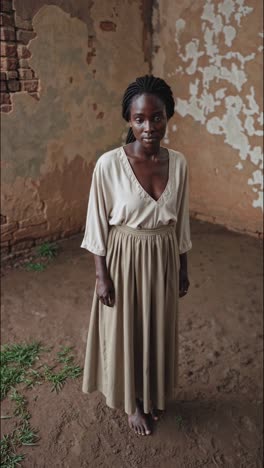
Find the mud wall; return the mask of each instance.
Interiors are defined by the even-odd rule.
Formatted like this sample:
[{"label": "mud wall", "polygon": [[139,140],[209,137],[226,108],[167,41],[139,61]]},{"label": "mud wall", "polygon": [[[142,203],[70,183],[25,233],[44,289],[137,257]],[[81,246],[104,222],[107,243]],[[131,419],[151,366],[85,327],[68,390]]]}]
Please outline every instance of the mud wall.
[{"label": "mud wall", "polygon": [[149,2],[136,0],[65,1],[59,0],[2,0],[1,5],[1,118],[2,133],[1,144],[2,168],[1,235],[1,249],[5,255],[31,246],[46,239],[55,239],[77,233],[82,229],[85,219],[91,175],[97,157],[108,149],[121,144],[126,127],[121,117],[120,102],[123,90],[134,77],[148,72],[151,50],[149,18],[146,14],[149,9]]},{"label": "mud wall", "polygon": [[1,148],[2,190],[1,213],[1,251],[7,254],[30,247],[44,240],[69,236],[82,230],[85,219],[91,176],[95,161],[102,152],[122,143],[127,130],[120,116],[120,102],[123,90],[135,76],[150,72],[165,78],[172,87],[176,98],[176,112],[168,127],[165,144],[183,152],[189,161],[190,173],[191,211],[193,216],[253,234],[262,231],[262,167],[261,157],[263,113],[261,109],[262,97],[262,19],[261,2],[253,0],[184,0],[177,2],[170,0],[87,0],[52,0],[1,0],[1,123],[2,129]]},{"label": "mud wall", "polygon": [[184,152],[189,162],[190,172],[191,210],[193,216],[253,234],[257,234],[262,231],[263,183],[263,157],[262,153],[263,123],[262,63],[263,43],[262,3],[257,0],[185,0],[178,2],[171,0],[163,0],[155,3],[153,13],[153,73],[164,77],[172,87],[176,98],[176,113],[169,125],[166,141],[167,145]]}]

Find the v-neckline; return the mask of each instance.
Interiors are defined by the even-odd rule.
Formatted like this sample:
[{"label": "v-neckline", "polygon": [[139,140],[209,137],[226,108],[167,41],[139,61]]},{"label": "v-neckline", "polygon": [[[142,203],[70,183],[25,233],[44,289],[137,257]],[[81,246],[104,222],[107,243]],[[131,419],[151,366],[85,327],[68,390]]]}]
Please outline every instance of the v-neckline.
[{"label": "v-neckline", "polygon": [[139,192],[143,197],[143,198],[147,198],[149,199],[156,204],[158,204],[168,195],[170,191],[169,191],[171,176],[171,158],[170,151],[167,147],[168,153],[168,160],[169,164],[168,173],[168,178],[167,183],[162,193],[158,199],[156,200],[146,191],[137,178],[133,169],[126,153],[124,149],[124,146],[121,146],[121,152],[120,154],[125,166],[127,170],[127,172],[130,177],[134,182],[137,187]]}]

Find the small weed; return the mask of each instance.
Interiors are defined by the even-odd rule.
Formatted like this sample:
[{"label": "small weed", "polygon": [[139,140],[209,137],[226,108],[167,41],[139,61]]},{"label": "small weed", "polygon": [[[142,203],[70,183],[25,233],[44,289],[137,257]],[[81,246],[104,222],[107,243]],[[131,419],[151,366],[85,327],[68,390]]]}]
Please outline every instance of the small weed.
[{"label": "small weed", "polygon": [[43,243],[42,245],[38,247],[37,252],[37,254],[41,257],[46,257],[50,259],[55,257],[58,253],[58,246],[55,244],[47,243]]},{"label": "small weed", "polygon": [[[65,384],[67,379],[74,379],[79,377],[82,373],[82,369],[74,363],[74,356],[72,353],[72,348],[66,346],[62,347],[56,356],[56,361],[53,366],[49,366],[40,362],[37,368],[32,368],[40,358],[40,353],[51,351],[51,348],[45,348],[40,343],[24,344],[3,345],[0,356],[1,362],[1,399],[5,398],[10,390],[9,399],[15,406],[13,412],[13,416],[7,415],[0,416],[2,420],[14,417],[16,426],[12,433],[4,435],[1,441],[1,467],[6,468],[17,468],[24,459],[24,454],[16,454],[16,447],[37,445],[39,439],[38,435],[38,431],[31,426],[30,421],[31,415],[27,408],[27,401],[23,394],[19,393],[15,387],[19,384],[24,385],[24,388],[32,388],[36,385],[46,382],[52,383],[51,391],[59,392]],[[61,369],[57,370],[58,365]],[[36,402],[37,396],[34,399]]]},{"label": "small weed", "polygon": [[17,363],[21,366],[28,367],[34,364],[35,360],[39,358],[39,355],[42,349],[40,343],[36,342],[30,344],[22,343],[24,344],[3,345],[0,356],[1,356],[1,365],[6,364],[9,362]]},{"label": "small weed", "polygon": [[24,458],[24,455],[20,454],[19,455],[15,453],[15,451],[12,440],[12,434],[8,434],[10,435],[4,435],[0,442],[1,458],[1,467],[4,468],[13,468],[17,467]]},{"label": "small weed", "polygon": [[[41,272],[45,270],[50,260],[57,256],[58,252],[58,247],[56,244],[52,244],[47,242],[48,243],[44,243],[37,248],[36,255],[35,254],[36,261],[32,261],[25,264],[25,269],[28,271]],[[43,259],[43,261],[38,261],[39,257]]]},{"label": "small weed", "polygon": [[46,269],[47,265],[37,262],[38,263],[30,262],[26,264],[26,270],[29,271],[38,271],[36,272],[44,271]]},{"label": "small weed", "polygon": [[176,419],[176,424],[179,429],[181,428],[183,424],[183,420],[182,416],[178,415],[177,415],[175,419]]},{"label": "small weed", "polygon": [[37,432],[34,428],[32,428],[29,422],[30,421],[23,421],[23,422],[19,428],[15,431],[14,436],[17,443],[17,445],[36,445],[36,443],[39,439]]},{"label": "small weed", "polygon": [[23,420],[27,420],[30,419],[30,414],[27,410],[27,402],[24,396],[19,393],[14,388],[10,396],[10,400],[13,401],[14,401],[15,405],[14,415],[17,416],[21,417]]},{"label": "small weed", "polygon": [[82,374],[82,369],[78,366],[74,364],[74,357],[71,353],[72,349],[71,347],[62,347],[61,350],[57,354],[57,359],[59,363],[63,363],[64,365],[62,369],[56,373],[52,371],[55,366],[52,368],[46,365],[45,372],[45,377],[48,381],[52,383],[52,391],[56,391],[57,393],[61,390],[65,383],[68,378],[73,379],[77,378]]},{"label": "small weed", "polygon": [[1,400],[6,396],[10,388],[24,381],[26,377],[26,369],[33,365],[38,358],[41,350],[39,343],[33,343],[29,345],[27,344],[19,344],[7,345],[3,346],[0,352],[1,372],[0,390]]},{"label": "small weed", "polygon": [[74,357],[73,354],[69,354],[72,350],[72,348],[71,347],[63,346],[65,347],[61,347],[61,352],[60,350],[57,354],[58,361],[61,363],[65,363],[68,364],[68,363],[73,361]]}]

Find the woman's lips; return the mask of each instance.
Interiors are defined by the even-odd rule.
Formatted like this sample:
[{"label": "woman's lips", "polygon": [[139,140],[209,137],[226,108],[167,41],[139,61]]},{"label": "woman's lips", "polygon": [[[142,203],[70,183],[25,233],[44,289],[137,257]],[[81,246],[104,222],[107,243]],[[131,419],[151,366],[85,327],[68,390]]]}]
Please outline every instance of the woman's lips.
[{"label": "woman's lips", "polygon": [[158,138],[156,137],[143,137],[143,140],[148,142],[157,141]]}]

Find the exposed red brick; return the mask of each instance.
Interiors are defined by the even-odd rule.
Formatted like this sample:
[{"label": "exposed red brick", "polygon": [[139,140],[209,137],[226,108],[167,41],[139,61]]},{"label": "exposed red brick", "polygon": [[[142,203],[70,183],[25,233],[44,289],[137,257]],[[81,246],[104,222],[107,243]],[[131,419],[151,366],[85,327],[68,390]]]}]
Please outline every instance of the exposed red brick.
[{"label": "exposed red brick", "polygon": [[102,119],[104,116],[104,112],[99,112],[97,116],[96,115],[96,119]]},{"label": "exposed red brick", "polygon": [[8,222],[10,223],[1,224],[0,230],[1,236],[3,233],[12,232],[16,230],[18,226],[17,222]]},{"label": "exposed red brick", "polygon": [[17,51],[19,58],[26,59],[30,57],[31,57],[31,53],[30,52],[26,46],[22,44],[18,44],[17,49]]},{"label": "exposed red brick", "polygon": [[1,244],[2,246],[2,242],[9,241],[13,238],[13,232],[6,232],[8,233],[1,234]]},{"label": "exposed red brick", "polygon": [[38,91],[38,80],[34,80],[26,81],[26,80],[21,82],[21,89],[22,91],[26,91],[30,93],[32,92],[33,93]]},{"label": "exposed red brick", "polygon": [[24,69],[29,69],[30,67],[27,59],[20,59],[19,62],[19,68]]},{"label": "exposed red brick", "polygon": [[22,30],[17,30],[17,39],[18,41],[23,43],[24,44],[28,44],[30,40],[36,37],[36,33],[34,31],[30,31],[21,29]]},{"label": "exposed red brick", "polygon": [[4,241],[6,242],[1,243],[1,260],[4,260],[6,255],[8,255],[10,250],[9,246],[9,242],[8,241]]},{"label": "exposed red brick", "polygon": [[16,70],[17,64],[17,60],[18,59],[14,58],[1,57],[1,67],[2,71]]},{"label": "exposed red brick", "polygon": [[1,47],[0,45],[1,51],[1,56],[6,57],[16,57],[17,53],[17,49],[16,44],[13,43],[1,42]]},{"label": "exposed red brick", "polygon": [[35,226],[29,226],[25,228],[20,229],[14,233],[14,242],[24,239],[36,239],[43,235],[47,232],[47,224],[45,221],[45,223]]},{"label": "exposed red brick", "polygon": [[14,16],[12,15],[6,14],[1,12],[0,17],[0,25],[3,26],[14,26]]},{"label": "exposed red brick", "polygon": [[1,0],[0,3],[0,8],[1,12],[11,12],[12,10],[12,0]]},{"label": "exposed red brick", "polygon": [[40,99],[39,93],[36,92],[32,93],[31,91],[30,96],[39,101]]},{"label": "exposed red brick", "polygon": [[17,79],[18,77],[18,72],[15,70],[11,71],[7,71],[6,73],[8,81],[10,79]]},{"label": "exposed red brick", "polygon": [[104,31],[108,32],[111,31],[116,31],[116,29],[117,25],[113,22],[111,21],[101,21],[100,24],[100,28]]},{"label": "exposed red brick", "polygon": [[0,107],[0,111],[6,113],[10,112],[12,109],[12,105],[1,105]]},{"label": "exposed red brick", "polygon": [[3,41],[15,41],[16,39],[15,29],[14,28],[6,27],[1,27],[0,30],[0,39]]},{"label": "exposed red brick", "polygon": [[32,80],[32,79],[34,76],[33,70],[32,70],[28,68],[26,69],[19,69],[19,73],[20,79],[27,80]]},{"label": "exposed red brick", "polygon": [[7,85],[6,81],[2,81],[2,79],[0,83],[0,88],[1,92],[3,92],[7,91]]},{"label": "exposed red brick", "polygon": [[13,236],[13,233],[17,230],[17,226],[18,227],[16,222],[13,222],[11,223],[2,224],[1,227],[1,242],[11,240]]},{"label": "exposed red brick", "polygon": [[1,93],[1,105],[4,104],[11,104],[10,95],[7,93]]},{"label": "exposed red brick", "polygon": [[5,72],[1,71],[0,74],[0,79],[2,80],[6,80],[7,78],[7,72]]},{"label": "exposed red brick", "polygon": [[43,216],[36,216],[26,219],[23,220],[19,222],[19,227],[22,228],[36,226],[40,225],[46,222],[46,221]]},{"label": "exposed red brick", "polygon": [[11,251],[12,253],[19,252],[32,248],[35,244],[34,240],[16,241],[13,240],[10,242],[11,246]]},{"label": "exposed red brick", "polygon": [[15,20],[16,28],[19,29],[28,30],[32,30],[32,21],[27,19],[22,18],[15,13]]},{"label": "exposed red brick", "polygon": [[10,92],[16,92],[20,90],[20,82],[17,80],[9,80],[8,83],[8,88]]}]

